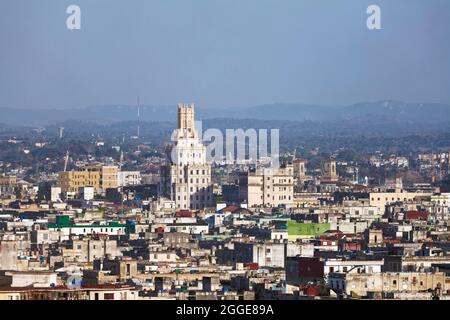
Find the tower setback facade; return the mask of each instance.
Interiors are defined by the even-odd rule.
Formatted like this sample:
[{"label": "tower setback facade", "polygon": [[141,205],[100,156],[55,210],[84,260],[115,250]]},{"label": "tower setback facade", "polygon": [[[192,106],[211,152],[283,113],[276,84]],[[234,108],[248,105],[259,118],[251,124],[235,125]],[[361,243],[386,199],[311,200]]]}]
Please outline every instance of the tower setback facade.
[{"label": "tower setback facade", "polygon": [[213,205],[211,174],[211,166],[206,159],[206,148],[199,140],[199,136],[195,126],[195,113],[194,104],[178,104],[178,124],[172,135],[173,144],[167,147],[166,152],[166,164],[161,167],[160,176],[161,176],[160,189],[160,194],[169,198],[174,201],[177,209],[191,210],[200,210]]}]

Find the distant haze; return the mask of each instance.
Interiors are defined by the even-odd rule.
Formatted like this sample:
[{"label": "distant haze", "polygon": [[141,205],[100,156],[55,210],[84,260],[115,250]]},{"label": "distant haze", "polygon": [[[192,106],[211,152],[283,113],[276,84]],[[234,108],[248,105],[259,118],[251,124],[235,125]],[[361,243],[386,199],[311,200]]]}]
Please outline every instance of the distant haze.
[{"label": "distant haze", "polygon": [[[172,106],[179,102],[195,102],[197,106],[204,108],[247,107],[281,102],[336,106],[368,101],[395,100],[413,103],[435,103],[450,104],[450,0],[353,0],[329,1],[307,0],[148,0],[113,1],[109,0],[1,0],[0,8],[0,108],[54,109],[79,108],[94,105],[134,105],[139,95],[142,104]],[[382,12],[382,30],[369,31],[366,26],[367,7],[372,4],[380,5]],[[81,31],[66,29],[67,8],[71,3],[81,6]],[[6,122],[5,116],[0,115],[0,122]]]},{"label": "distant haze", "polygon": [[[359,126],[361,133],[370,124],[378,124],[384,129],[399,125],[406,125],[417,129],[418,126],[430,127],[430,129],[448,130],[450,123],[450,105],[429,103],[421,104],[413,104],[396,101],[363,102],[347,106],[327,106],[296,104],[270,104],[240,108],[237,113],[233,108],[214,108],[196,107],[196,120],[213,120],[226,122],[231,128],[236,127],[237,123],[232,122],[239,120],[244,121],[246,127],[251,126],[256,120],[304,121],[320,123],[339,123],[345,126]],[[79,109],[28,109],[0,108],[0,125],[46,126],[69,121],[91,122],[101,124],[108,124],[124,122],[130,122],[138,123],[137,106],[113,105],[104,106],[95,106]],[[141,105],[140,110],[140,121],[163,122],[176,122],[177,106],[155,106]]]}]

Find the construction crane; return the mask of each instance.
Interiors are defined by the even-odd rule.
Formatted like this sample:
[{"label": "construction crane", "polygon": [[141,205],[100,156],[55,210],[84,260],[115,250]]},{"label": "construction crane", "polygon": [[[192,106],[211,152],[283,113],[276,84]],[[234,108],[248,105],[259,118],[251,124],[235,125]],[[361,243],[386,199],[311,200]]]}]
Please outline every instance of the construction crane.
[{"label": "construction crane", "polygon": [[69,158],[69,151],[68,149],[65,157],[64,170],[62,171],[66,172],[67,171],[67,167]]},{"label": "construction crane", "polygon": [[435,168],[434,153],[434,148],[432,148],[431,159],[431,180],[433,184],[436,182],[436,172]]},{"label": "construction crane", "polygon": [[124,154],[122,149],[121,152],[119,163],[120,171],[121,171],[123,164],[123,162]]}]

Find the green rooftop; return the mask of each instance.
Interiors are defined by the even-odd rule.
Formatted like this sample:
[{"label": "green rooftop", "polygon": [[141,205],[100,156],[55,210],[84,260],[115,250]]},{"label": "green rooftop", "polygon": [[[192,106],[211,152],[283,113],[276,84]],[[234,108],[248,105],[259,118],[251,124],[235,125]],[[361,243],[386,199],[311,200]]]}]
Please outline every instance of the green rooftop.
[{"label": "green rooftop", "polygon": [[287,222],[288,236],[289,239],[306,238],[310,238],[318,236],[325,234],[326,231],[330,230],[330,223],[303,223],[290,220]]}]

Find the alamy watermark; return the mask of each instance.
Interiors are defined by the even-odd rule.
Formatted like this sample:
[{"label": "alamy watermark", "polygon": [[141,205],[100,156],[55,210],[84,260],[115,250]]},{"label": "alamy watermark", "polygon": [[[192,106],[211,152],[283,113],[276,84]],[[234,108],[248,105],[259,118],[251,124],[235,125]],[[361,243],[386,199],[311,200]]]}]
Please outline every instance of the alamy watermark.
[{"label": "alamy watermark", "polygon": [[[66,12],[69,15],[66,20],[66,27],[70,30],[81,30],[81,9],[79,5],[72,4],[67,7]],[[373,4],[367,7],[366,12],[369,16],[366,21],[366,25],[369,30],[381,30],[381,8],[377,5]]]},{"label": "alamy watermark", "polygon": [[81,8],[77,5],[71,5],[67,7],[66,12],[69,15],[66,20],[66,25],[69,30],[80,30],[81,28]]},{"label": "alamy watermark", "polygon": [[[183,163],[183,161],[198,162],[205,160],[210,163],[215,163],[240,164],[266,166],[273,168],[278,168],[280,164],[279,154],[280,154],[279,129],[256,129],[252,128],[246,129],[238,128],[221,130],[217,128],[209,128],[203,131],[202,121],[195,121],[195,127],[198,134],[198,139],[190,140],[178,140],[178,129],[173,132],[171,139],[175,144],[178,144],[178,148],[172,148],[170,155],[172,163]],[[185,147],[186,153],[183,153],[182,143],[191,143]],[[202,143],[205,147],[205,159],[200,159],[203,155]]]},{"label": "alamy watermark", "polygon": [[381,8],[377,5],[371,5],[367,8],[366,12],[369,16],[366,23],[368,29],[371,30],[380,30],[381,28]]}]

